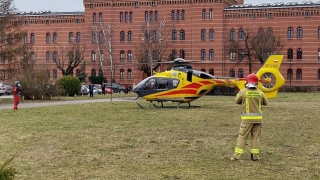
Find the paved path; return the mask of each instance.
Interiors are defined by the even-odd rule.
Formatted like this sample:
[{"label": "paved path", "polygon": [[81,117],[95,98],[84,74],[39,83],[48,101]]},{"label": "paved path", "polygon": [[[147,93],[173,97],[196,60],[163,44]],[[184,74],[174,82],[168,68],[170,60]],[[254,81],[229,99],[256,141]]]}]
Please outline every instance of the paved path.
[{"label": "paved path", "polygon": [[[25,103],[23,102],[19,103],[18,107],[19,109],[24,108],[45,107],[43,106],[55,106],[60,105],[77,104],[91,103],[100,102],[110,102],[110,98],[108,99],[95,99],[89,100],[91,99],[85,100],[81,100],[63,101],[55,101],[49,102],[51,101],[41,102],[31,102]],[[130,101],[134,101],[135,99],[135,97],[123,97],[121,98],[112,98],[112,102]],[[0,104],[0,110],[7,109],[13,109],[13,103],[11,104]]]}]

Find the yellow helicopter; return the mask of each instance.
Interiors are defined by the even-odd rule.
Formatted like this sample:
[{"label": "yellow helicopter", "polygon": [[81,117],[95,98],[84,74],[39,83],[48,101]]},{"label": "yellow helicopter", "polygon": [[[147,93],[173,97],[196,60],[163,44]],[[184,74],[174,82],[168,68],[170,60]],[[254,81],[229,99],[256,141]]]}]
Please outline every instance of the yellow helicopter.
[{"label": "yellow helicopter", "polygon": [[[238,87],[239,90],[245,88],[246,78],[222,77],[215,76],[201,71],[195,70],[191,66],[186,64],[187,61],[181,58],[174,59],[174,63],[176,63],[171,70],[157,73],[152,76],[148,77],[133,87],[133,91],[139,96],[137,98],[141,97],[150,102],[150,107],[153,102],[160,102],[163,108],[163,102],[167,102],[169,101],[178,103],[177,107],[179,107],[181,103],[188,103],[190,107],[190,102],[191,102],[207,94],[216,86],[221,86]],[[283,59],[284,55],[278,55],[274,54],[269,56],[263,65],[256,74],[258,77],[260,82],[257,87],[264,92],[267,98],[272,98],[277,96],[278,89],[284,85],[285,81],[279,70],[281,64]],[[141,107],[143,106],[136,103]]]}]

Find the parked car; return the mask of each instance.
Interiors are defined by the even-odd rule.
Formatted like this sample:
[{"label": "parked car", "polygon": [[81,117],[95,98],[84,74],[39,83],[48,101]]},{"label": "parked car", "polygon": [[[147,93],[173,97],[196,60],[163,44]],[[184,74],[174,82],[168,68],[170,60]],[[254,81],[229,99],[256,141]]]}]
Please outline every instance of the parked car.
[{"label": "parked car", "polygon": [[[93,87],[93,94],[98,94],[98,91],[96,87],[94,85]],[[89,85],[82,85],[84,86],[88,89],[88,93],[90,93]]]},{"label": "parked car", "polygon": [[78,94],[81,95],[88,95],[89,94],[89,90],[85,85],[81,85],[81,88]]},{"label": "parked car", "polygon": [[6,92],[6,86],[4,84],[0,83],[0,95],[4,95]]},{"label": "parked car", "polygon": [[105,89],[105,93],[108,94],[113,94],[115,92],[110,88],[106,87]]},{"label": "parked car", "polygon": [[11,95],[12,93],[13,87],[9,86],[10,85],[5,85],[6,89],[5,90],[5,94],[7,95]]},{"label": "parked car", "polygon": [[[107,88],[111,88],[115,94],[116,93],[123,92],[124,94],[125,90],[125,87],[123,86],[118,85],[117,83],[104,83],[104,86]],[[110,85],[112,84],[112,86]]]}]

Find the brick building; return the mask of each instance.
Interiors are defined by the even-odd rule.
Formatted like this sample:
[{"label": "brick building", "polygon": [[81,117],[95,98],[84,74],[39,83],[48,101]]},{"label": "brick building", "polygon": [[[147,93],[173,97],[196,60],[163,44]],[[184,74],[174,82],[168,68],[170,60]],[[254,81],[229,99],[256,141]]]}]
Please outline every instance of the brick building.
[{"label": "brick building", "polygon": [[[286,84],[296,85],[301,84],[307,85],[312,84],[318,85],[320,78],[320,25],[319,21],[320,13],[320,3],[307,2],[302,4],[292,3],[263,4],[255,6],[244,4],[242,0],[200,0],[144,1],[98,0],[83,0],[85,12],[41,12],[25,14],[25,24],[23,28],[28,31],[26,41],[34,44],[33,49],[37,62],[41,63],[50,64],[52,68],[50,72],[52,79],[56,79],[62,76],[53,63],[53,59],[59,56],[59,48],[73,44],[78,43],[85,47],[86,71],[88,75],[105,75],[110,82],[111,78],[111,71],[109,49],[103,39],[109,30],[109,26],[113,28],[113,36],[109,42],[112,43],[112,55],[115,81],[120,84],[127,82],[130,84],[137,83],[146,76],[131,63],[137,62],[135,48],[141,40],[141,31],[138,27],[149,21],[160,21],[166,17],[166,21],[175,24],[171,31],[171,36],[162,41],[170,42],[170,46],[165,53],[168,58],[170,54],[190,60],[200,60],[193,65],[195,69],[199,69],[218,76],[247,76],[248,68],[245,60],[240,62],[233,58],[227,49],[227,45],[231,36],[236,39],[240,30],[245,27],[254,31],[264,30],[280,36],[284,46],[280,53],[286,55],[282,65],[281,72],[287,81]],[[253,66],[253,72],[257,71],[261,64],[257,61]],[[164,69],[166,65],[161,65],[159,69]]]}]

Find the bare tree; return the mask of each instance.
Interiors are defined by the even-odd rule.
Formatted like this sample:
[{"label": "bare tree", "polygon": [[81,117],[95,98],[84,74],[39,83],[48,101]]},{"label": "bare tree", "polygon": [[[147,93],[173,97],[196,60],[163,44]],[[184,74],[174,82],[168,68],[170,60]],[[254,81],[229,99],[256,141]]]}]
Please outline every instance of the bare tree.
[{"label": "bare tree", "polygon": [[60,47],[60,50],[55,52],[58,52],[59,55],[55,54],[53,55],[54,61],[55,64],[58,69],[61,70],[63,76],[72,75],[75,68],[79,66],[83,61],[84,63],[84,52],[85,50],[84,45],[83,47],[81,43],[74,43],[69,45]]},{"label": "bare tree", "polygon": [[168,48],[170,44],[169,37],[170,39],[171,32],[173,28],[173,24],[169,22],[166,22],[166,18],[165,18],[159,22],[157,21],[149,21],[149,20],[139,27],[141,34],[141,39],[140,43],[136,47],[136,52],[137,50],[136,56],[138,61],[137,68],[145,73],[149,76],[151,76],[154,70],[160,66],[160,62],[168,58],[164,58],[165,53]]},{"label": "bare tree", "polygon": [[27,33],[21,29],[23,24],[23,16],[19,14],[18,10],[15,8],[13,0],[0,0],[0,52],[1,70],[0,68],[2,79],[11,79],[18,70],[19,69],[20,61],[29,51],[31,48],[31,44],[27,44],[26,39]]},{"label": "bare tree", "polygon": [[252,73],[252,63],[258,59],[261,64],[265,63],[264,62],[270,54],[274,54],[279,53],[284,46],[281,41],[280,36],[275,36],[272,31],[268,30],[266,33],[261,28],[256,34],[250,29],[243,30],[241,27],[238,32],[238,39],[235,38],[235,31],[233,35],[230,34],[230,43],[227,49],[229,50],[230,54],[230,59],[237,59],[238,61],[242,61],[247,58],[249,69],[249,73]]}]

